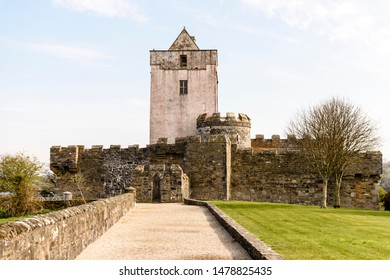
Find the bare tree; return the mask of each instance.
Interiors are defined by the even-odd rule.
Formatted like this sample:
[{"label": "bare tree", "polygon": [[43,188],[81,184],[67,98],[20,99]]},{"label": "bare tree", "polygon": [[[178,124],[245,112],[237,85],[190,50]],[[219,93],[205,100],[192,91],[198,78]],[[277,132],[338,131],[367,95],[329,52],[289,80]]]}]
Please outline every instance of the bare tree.
[{"label": "bare tree", "polygon": [[340,205],[340,190],[343,177],[347,168],[359,159],[359,154],[376,148],[379,146],[380,140],[377,134],[377,129],[367,115],[357,106],[343,100],[334,98],[325,104],[324,105],[324,109],[330,117],[335,120],[334,123],[335,138],[330,140],[334,141],[335,156],[334,169],[334,174],[336,186],[336,194],[334,206],[339,209]]},{"label": "bare tree", "polygon": [[321,203],[321,207],[326,208],[327,206],[327,200],[328,184],[330,179],[334,172],[333,163],[335,158],[334,151],[328,139],[329,135],[324,128],[324,124],[327,120],[326,116],[322,113],[320,105],[312,108],[307,111],[303,110],[298,113],[295,119],[291,121],[287,130],[289,134],[293,135],[302,151],[303,155],[317,172],[322,179],[323,183],[323,193]]},{"label": "bare tree", "polygon": [[323,182],[323,193],[321,207],[327,207],[327,192],[329,180],[334,176],[336,183],[336,190],[335,207],[340,207],[340,186],[346,169],[357,159],[360,152],[366,151],[374,148],[379,143],[379,139],[376,135],[376,129],[359,108],[349,103],[337,98],[334,98],[321,104],[302,111],[298,113],[295,119],[291,121],[287,129],[288,133],[298,138],[297,142],[303,154],[322,178]]},{"label": "bare tree", "polygon": [[85,178],[81,173],[78,173],[74,175],[73,179],[76,186],[79,192],[81,199],[83,203],[87,203],[84,195],[84,191],[87,190],[87,186]]}]

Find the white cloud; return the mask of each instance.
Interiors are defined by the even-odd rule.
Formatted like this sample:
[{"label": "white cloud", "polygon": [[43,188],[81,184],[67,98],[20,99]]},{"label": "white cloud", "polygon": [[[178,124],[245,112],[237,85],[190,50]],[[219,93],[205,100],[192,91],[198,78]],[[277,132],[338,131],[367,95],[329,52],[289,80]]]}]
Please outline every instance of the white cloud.
[{"label": "white cloud", "polygon": [[282,40],[290,44],[292,44],[297,45],[301,43],[296,39],[290,36],[286,36],[283,34],[278,34],[274,32],[270,32],[270,31],[260,27],[256,27],[241,25],[235,25],[234,27],[241,32],[243,32],[264,37],[272,38]]},{"label": "white cloud", "polygon": [[45,52],[58,57],[72,60],[80,62],[86,62],[96,60],[106,59],[111,57],[101,52],[90,48],[84,48],[66,45],[60,44],[30,44],[31,48],[37,51]]},{"label": "white cloud", "polygon": [[147,16],[141,12],[137,6],[125,0],[52,0],[53,4],[60,7],[64,7],[77,12],[91,12],[97,15],[105,17],[121,17],[119,18],[129,17],[138,22],[144,22],[148,20]]},{"label": "white cloud", "polygon": [[316,24],[320,25],[321,32],[331,38],[343,38],[353,35],[355,29],[361,27],[362,23],[369,21],[371,16],[365,13],[358,1],[346,1],[302,0],[291,0],[287,1],[283,0],[241,0],[246,4],[260,11],[265,13],[270,17],[279,17],[291,27],[306,30]]},{"label": "white cloud", "polygon": [[390,2],[375,0],[370,1],[360,0],[349,1],[343,0],[334,0],[330,1],[322,0],[242,0],[243,3],[252,8],[266,14],[270,18],[278,18],[285,22],[289,27],[306,31],[313,30],[333,41],[341,41],[356,40],[376,49],[383,52],[389,53],[390,45],[389,35],[390,33],[390,20],[386,13],[390,8]]},{"label": "white cloud", "polygon": [[111,56],[98,50],[95,48],[90,46],[86,47],[75,46],[59,43],[35,43],[25,42],[17,40],[10,38],[0,36],[0,47],[5,47],[13,49],[42,52],[53,56],[74,61],[81,63],[88,63],[111,58]]}]

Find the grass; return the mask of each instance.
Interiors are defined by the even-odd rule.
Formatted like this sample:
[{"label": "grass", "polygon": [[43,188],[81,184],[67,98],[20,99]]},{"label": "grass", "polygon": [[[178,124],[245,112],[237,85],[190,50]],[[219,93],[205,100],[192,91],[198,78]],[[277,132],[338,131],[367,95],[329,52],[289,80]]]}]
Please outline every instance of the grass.
[{"label": "grass", "polygon": [[319,207],[282,204],[251,202],[237,202],[213,201],[214,204],[240,224],[287,259],[298,260],[390,260],[390,212],[386,211],[365,210],[344,208],[336,209],[331,208],[323,209]]},{"label": "grass", "polygon": [[14,222],[20,220],[24,218],[32,217],[40,214],[44,214],[52,212],[53,210],[48,209],[44,209],[38,212],[25,215],[21,216],[14,217],[0,218],[0,225],[4,223],[10,222]]}]

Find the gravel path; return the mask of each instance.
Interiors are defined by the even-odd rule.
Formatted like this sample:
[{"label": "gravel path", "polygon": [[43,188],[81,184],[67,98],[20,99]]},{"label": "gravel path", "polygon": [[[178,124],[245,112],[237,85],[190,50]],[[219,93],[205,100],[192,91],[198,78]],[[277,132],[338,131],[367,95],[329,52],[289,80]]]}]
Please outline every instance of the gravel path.
[{"label": "gravel path", "polygon": [[138,204],[98,239],[87,247],[76,259],[93,260],[188,260],[208,260],[251,259],[247,253],[219,224],[206,208],[198,206],[192,206],[174,203],[158,204]]}]

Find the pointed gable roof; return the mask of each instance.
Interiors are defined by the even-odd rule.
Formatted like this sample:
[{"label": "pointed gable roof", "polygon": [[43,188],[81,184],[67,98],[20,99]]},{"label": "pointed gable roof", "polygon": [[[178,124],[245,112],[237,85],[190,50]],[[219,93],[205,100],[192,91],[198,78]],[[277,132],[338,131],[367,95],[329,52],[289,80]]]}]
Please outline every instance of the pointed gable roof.
[{"label": "pointed gable roof", "polygon": [[180,34],[178,36],[169,49],[170,50],[199,50],[199,47],[196,45],[194,36],[190,36],[189,34],[184,27]]}]

